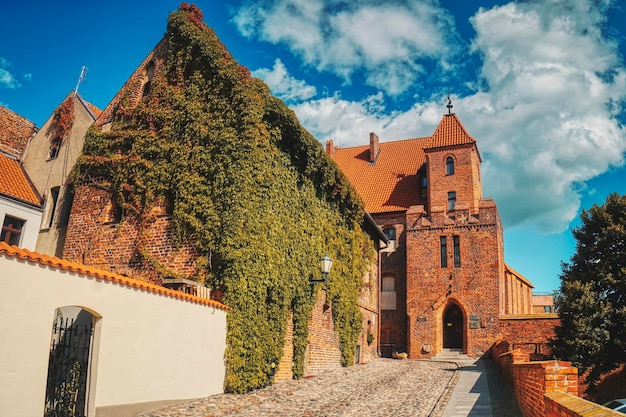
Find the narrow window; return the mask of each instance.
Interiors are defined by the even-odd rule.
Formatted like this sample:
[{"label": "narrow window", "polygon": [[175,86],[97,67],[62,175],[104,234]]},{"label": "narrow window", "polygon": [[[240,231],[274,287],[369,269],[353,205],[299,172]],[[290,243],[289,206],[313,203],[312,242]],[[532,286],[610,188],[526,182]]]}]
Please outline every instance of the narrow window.
[{"label": "narrow window", "polygon": [[391,276],[382,276],[381,295],[380,306],[381,310],[396,310],[396,296],[395,281],[395,277]]},{"label": "narrow window", "polygon": [[461,266],[460,247],[460,237],[456,235],[453,238],[454,259],[454,267],[459,267]]},{"label": "narrow window", "polygon": [[391,276],[384,276],[382,282],[382,292],[391,292],[395,291],[395,278]]},{"label": "narrow window", "polygon": [[51,141],[51,143],[49,151],[49,156],[48,160],[53,160],[57,158],[60,150],[61,145],[61,141],[62,141],[60,137],[57,137]]},{"label": "narrow window", "polygon": [[0,241],[4,241],[10,245],[19,245],[22,232],[25,222],[25,220],[21,220],[10,216],[5,216],[0,237]]},{"label": "narrow window", "polygon": [[427,190],[428,182],[427,178],[424,173],[421,179],[420,185],[421,183],[420,190],[420,198],[426,198],[427,194]]},{"label": "narrow window", "polygon": [[552,313],[552,307],[550,306],[544,306],[544,312],[547,313]]},{"label": "narrow window", "polygon": [[448,211],[453,211],[455,210],[456,196],[456,192],[448,192]]},{"label": "narrow window", "polygon": [[50,190],[49,211],[49,218],[47,226],[49,228],[51,228],[53,224],[54,217],[56,212],[60,187],[55,187]]},{"label": "narrow window", "polygon": [[454,173],[454,159],[451,157],[447,157],[446,162],[446,175],[453,175]]},{"label": "narrow window", "polygon": [[441,236],[440,239],[440,251],[441,267],[446,269],[447,265],[447,241],[446,236]]},{"label": "narrow window", "polygon": [[147,65],[146,69],[142,83],[143,84],[142,91],[142,97],[145,97],[150,93],[151,89],[151,82],[153,78],[154,75],[155,65],[154,61],[152,61]]}]

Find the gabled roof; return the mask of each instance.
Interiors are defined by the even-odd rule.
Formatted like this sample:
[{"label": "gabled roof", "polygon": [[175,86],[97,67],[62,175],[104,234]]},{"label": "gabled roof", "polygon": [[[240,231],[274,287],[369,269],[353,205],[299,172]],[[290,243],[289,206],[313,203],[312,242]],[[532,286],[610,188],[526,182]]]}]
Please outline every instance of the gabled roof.
[{"label": "gabled roof", "polygon": [[0,151],[19,158],[24,151],[30,139],[38,130],[34,123],[1,105],[0,107]]},{"label": "gabled roof", "polygon": [[410,206],[418,204],[419,191],[418,172],[419,168],[426,162],[424,149],[430,142],[430,138],[419,138],[380,143],[378,157],[373,165],[369,160],[370,145],[348,148],[337,149],[332,157],[349,180],[365,203],[368,213],[377,213],[407,210]]},{"label": "gabled roof", "polygon": [[445,114],[439,124],[432,137],[428,137],[379,143],[379,153],[374,163],[370,163],[370,145],[349,148],[335,149],[332,157],[362,198],[368,212],[372,214],[399,211],[405,211],[411,206],[425,203],[419,199],[419,183],[418,170],[427,161],[425,152],[442,147],[473,145],[477,142],[471,137],[455,114]]},{"label": "gabled roof", "polygon": [[102,112],[100,109],[91,103],[87,101],[78,93],[77,92],[76,96],[90,114],[94,121],[99,117]]},{"label": "gabled roof", "polygon": [[33,206],[41,207],[41,199],[37,192],[32,185],[21,165],[16,159],[11,158],[4,154],[0,153],[0,194],[26,203]]},{"label": "gabled roof", "polygon": [[443,117],[431,138],[432,139],[428,148],[428,149],[452,146],[468,144],[471,144],[476,142],[466,130],[457,116],[453,114],[447,114]]},{"label": "gabled roof", "polygon": [[167,296],[181,300],[222,309],[227,310],[227,306],[217,301],[203,298],[170,289],[143,281],[123,276],[115,273],[102,270],[42,254],[15,246],[11,246],[4,242],[0,242],[0,254],[3,253],[10,257],[29,261],[29,262],[50,267],[57,270],[68,270],[75,273],[89,276],[101,280],[110,282],[133,289],[143,290],[154,294]]}]

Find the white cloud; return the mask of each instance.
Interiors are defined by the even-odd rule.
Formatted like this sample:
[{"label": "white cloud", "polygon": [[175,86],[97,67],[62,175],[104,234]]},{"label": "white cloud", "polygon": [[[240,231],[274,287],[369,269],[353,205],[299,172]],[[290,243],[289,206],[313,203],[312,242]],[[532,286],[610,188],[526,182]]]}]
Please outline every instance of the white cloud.
[{"label": "white cloud", "polygon": [[546,232],[561,232],[576,215],[580,202],[580,184],[606,171],[613,165],[621,165],[626,147],[626,133],[616,120],[618,109],[607,104],[626,99],[626,70],[617,52],[616,44],[602,37],[599,27],[604,19],[601,9],[584,0],[568,2],[569,8],[558,2],[540,1],[508,4],[488,10],[481,10],[471,19],[477,34],[472,47],[484,58],[481,75],[486,84],[485,90],[457,104],[468,115],[463,119],[489,161],[483,169],[485,187],[497,200],[502,212],[506,213],[505,223],[510,226],[527,222]]},{"label": "white cloud", "polygon": [[8,88],[13,89],[20,87],[21,85],[15,78],[11,72],[7,69],[9,66],[9,62],[5,59],[0,57],[0,87]]},{"label": "white cloud", "polygon": [[305,100],[311,98],[316,95],[316,87],[307,85],[305,81],[296,79],[289,75],[285,66],[280,59],[276,59],[272,69],[261,68],[252,72],[254,76],[262,79],[267,83],[271,90],[272,94],[280,98],[286,102],[292,102],[295,100]]},{"label": "white cloud", "polygon": [[31,81],[32,79],[32,73],[27,73],[23,75],[23,78],[28,81]]},{"label": "white cloud", "polygon": [[276,44],[284,44],[306,64],[314,67],[319,71],[329,71],[349,81],[354,73],[365,73],[366,83],[382,90],[391,95],[398,95],[408,90],[424,71],[424,64],[439,65],[441,71],[450,68],[449,58],[454,55],[456,35],[451,16],[434,1],[380,2],[369,4],[362,2],[341,3],[331,0],[275,0],[268,3],[253,3],[239,9],[233,20],[238,29],[244,36],[253,37]]},{"label": "white cloud", "polygon": [[[613,167],[623,165],[626,148],[626,130],[617,121],[626,101],[626,68],[614,42],[604,37],[600,29],[604,21],[604,3],[593,5],[591,0],[575,0],[564,2],[538,0],[479,10],[472,19],[476,34],[471,50],[482,57],[479,79],[466,81],[476,92],[454,100],[455,110],[472,136],[476,139],[484,161],[482,167],[484,196],[496,199],[506,228],[523,224],[547,233],[564,231],[577,214],[582,193],[594,192],[585,188],[585,182]],[[312,99],[291,105],[303,124],[321,141],[331,138],[342,147],[368,144],[369,132],[375,131],[383,141],[431,135],[446,110],[444,97],[427,98],[404,111],[388,111],[386,96],[380,92],[355,101],[344,100],[338,92],[330,97]],[[311,47],[319,65],[328,62],[341,50],[346,64],[352,60],[364,68],[383,61],[383,52],[372,52],[363,47],[359,56],[356,46],[366,44],[353,33],[337,37],[338,42],[327,58],[322,56],[318,48],[329,47],[327,43]],[[386,57],[390,64],[404,65],[402,60]],[[283,65],[281,79],[290,79]],[[366,9],[362,8],[349,15],[353,18]],[[314,29],[315,36],[323,35],[322,29]],[[395,81],[386,80],[388,91]],[[310,13],[318,19],[319,13],[314,9]]]}]

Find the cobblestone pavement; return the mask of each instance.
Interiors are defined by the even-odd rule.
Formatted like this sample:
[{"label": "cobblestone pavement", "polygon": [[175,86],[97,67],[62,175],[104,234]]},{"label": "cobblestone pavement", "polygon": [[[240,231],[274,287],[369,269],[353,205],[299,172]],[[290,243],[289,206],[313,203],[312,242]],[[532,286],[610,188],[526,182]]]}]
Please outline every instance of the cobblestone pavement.
[{"label": "cobblestone pavement", "polygon": [[374,417],[391,416],[396,417],[441,416],[447,395],[454,384],[457,367],[455,363],[411,360],[378,359],[369,363],[325,372],[312,378],[277,383],[272,386],[245,394],[221,394],[141,414],[140,417],[218,417],[227,416],[250,417],[272,416],[279,417],[349,417],[370,416]]}]

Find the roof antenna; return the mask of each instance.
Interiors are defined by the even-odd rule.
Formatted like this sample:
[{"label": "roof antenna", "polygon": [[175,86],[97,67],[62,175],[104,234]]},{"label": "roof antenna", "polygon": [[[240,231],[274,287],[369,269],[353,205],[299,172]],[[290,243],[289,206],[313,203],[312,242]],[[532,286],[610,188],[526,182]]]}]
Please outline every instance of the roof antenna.
[{"label": "roof antenna", "polygon": [[452,115],[451,110],[453,107],[450,96],[450,88],[448,88],[448,94],[447,99],[448,97],[448,103],[446,107],[448,108],[448,112],[449,116],[451,113]]},{"label": "roof antenna", "polygon": [[74,90],[73,95],[75,97],[77,95],[80,84],[84,81],[86,74],[86,70],[88,69],[84,66],[82,66],[80,75],[76,86]]}]

